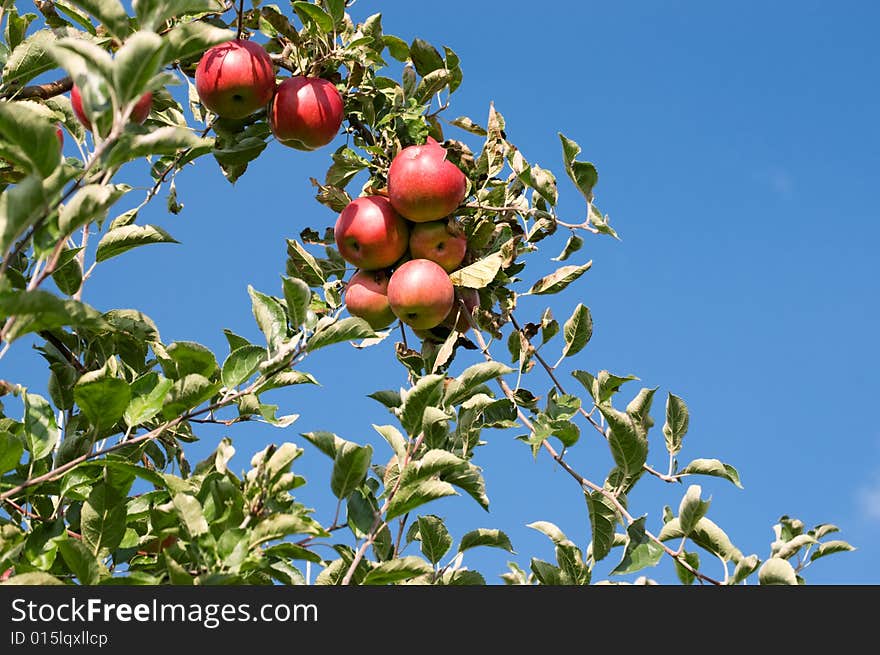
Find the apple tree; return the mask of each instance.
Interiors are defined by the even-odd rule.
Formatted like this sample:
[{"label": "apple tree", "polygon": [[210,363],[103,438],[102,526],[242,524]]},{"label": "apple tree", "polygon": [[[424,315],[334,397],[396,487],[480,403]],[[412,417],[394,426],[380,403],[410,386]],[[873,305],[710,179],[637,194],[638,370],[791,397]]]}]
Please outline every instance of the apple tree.
[{"label": "apple tree", "polygon": [[[574,139],[560,133],[560,168],[583,197],[583,215],[572,220],[558,214],[558,175],[525,157],[509,138],[517,132],[493,105],[483,118],[451,117],[452,96],[463,80],[461,62],[452,49],[384,32],[380,13],[355,20],[346,0],[274,4],[215,0],[134,0],[132,13],[118,0],[73,0],[27,3],[2,0],[0,60],[0,356],[29,343],[48,369],[45,396],[26,389],[7,366],[0,373],[0,572],[9,584],[303,584],[308,566],[318,584],[482,584],[500,579],[509,584],[580,585],[606,581],[650,583],[643,570],[666,561],[684,584],[803,583],[806,568],[825,555],[852,549],[827,522],[808,529],[800,519],[782,516],[767,554],[745,554],[713,519],[700,483],[741,484],[733,465],[692,453],[687,404],[675,394],[637,386],[635,377],[577,368],[594,329],[590,308],[578,303],[567,317],[524,315],[519,298],[555,294],[579,284],[592,263],[575,263],[586,239],[615,239],[615,228],[593,200],[599,176]],[[226,330],[229,352],[217,353],[194,341],[164,342],[154,321],[136,308],[94,308],[82,300],[83,286],[105,261],[149,245],[174,241],[168,230],[141,221],[141,209],[162,197],[172,215],[180,212],[175,176],[187,166],[215,167],[233,184],[268,147],[327,151],[328,169],[314,172],[315,199],[335,218],[286,240],[286,272],[278,289],[249,289],[259,344]],[[590,538],[581,544],[547,521],[529,524],[552,542],[555,561],[530,558],[504,572],[472,570],[461,555],[476,546],[514,550],[501,525],[453,535],[431,504],[450,495],[488,509],[481,434],[500,429],[522,441],[522,457],[548,457],[571,482],[572,501],[581,505]],[[241,459],[228,437],[205,460],[190,464],[186,452],[205,423],[265,422],[288,430],[296,417],[263,400],[266,392],[283,388],[285,403],[296,409],[298,386],[317,382],[307,358],[320,349],[352,347],[380,349],[393,367],[372,397],[387,409],[387,424],[373,427],[382,440],[362,444],[325,431],[297,434]],[[334,503],[313,510],[296,459],[324,456]],[[644,513],[627,501],[635,485],[680,485],[681,504]],[[566,455],[586,439],[604,442],[614,463],[610,470],[575,470]],[[139,166],[148,166],[154,185],[143,193],[124,181]],[[665,451],[663,471],[649,464],[649,448]],[[556,271],[537,277],[532,271],[554,255]]]}]

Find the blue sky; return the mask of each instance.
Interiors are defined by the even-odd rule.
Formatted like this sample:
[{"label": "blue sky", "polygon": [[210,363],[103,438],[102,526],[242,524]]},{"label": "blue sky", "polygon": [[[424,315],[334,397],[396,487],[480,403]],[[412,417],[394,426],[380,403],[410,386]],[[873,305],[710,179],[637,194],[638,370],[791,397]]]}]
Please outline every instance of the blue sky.
[{"label": "blue sky", "polygon": [[[382,9],[385,32],[450,46],[461,56],[465,79],[446,117],[465,114],[483,123],[491,100],[507,119],[508,136],[530,160],[562,174],[558,130],[578,141],[600,170],[597,203],[611,218],[623,241],[591,237],[572,262],[594,261],[593,270],[549,303],[562,321],[579,301],[591,307],[596,329],[591,344],[565,367],[637,375],[645,386],[659,386],[650,464],[665,468],[666,456],[659,429],[667,390],[686,399],[692,424],[680,460],[715,456],[738,467],[745,490],[712,478],[695,480],[713,500],[709,514],[744,552],[767,557],[774,522],[785,512],[808,523],[835,522],[858,551],[819,561],[807,571],[808,583],[880,583],[873,561],[880,555],[880,431],[871,417],[876,401],[880,315],[875,251],[880,232],[875,196],[880,168],[880,91],[874,81],[880,58],[875,33],[880,7],[868,2],[707,3],[692,1],[597,3],[483,2],[379,3],[362,0],[353,8],[356,19]],[[284,265],[284,240],[307,226],[331,226],[336,216],[312,200],[309,176],[322,177],[332,148],[304,154],[273,143],[233,188],[209,159],[179,175],[178,190],[185,212],[174,218],[157,202],[140,219],[164,225],[183,245],[147,247],[98,266],[83,298],[102,310],[135,305],[154,318],[165,340],[197,340],[225,355],[224,326],[257,340],[246,285],[277,294]],[[455,537],[475,527],[502,527],[518,552],[472,551],[465,560],[496,583],[509,558],[526,567],[530,555],[553,560],[549,540],[523,526],[535,520],[553,521],[584,548],[590,539],[586,508],[575,484],[542,455],[536,462],[512,432],[490,431],[475,463],[484,466],[492,508],[488,515],[467,498],[446,499],[430,510],[446,517]],[[302,415],[287,432],[248,423],[225,432],[207,430],[190,458],[195,461],[227,433],[238,449],[238,469],[269,441],[294,440],[301,431],[323,429],[385,449],[369,424],[394,421],[367,393],[406,383],[388,342],[365,352],[339,347],[315,354],[304,365],[324,386],[273,392],[282,412]],[[329,524],[334,505],[327,482],[331,463],[308,444],[298,470],[310,480],[301,497]],[[662,505],[676,506],[685,488],[646,479],[630,497],[630,509],[658,530]],[[586,430],[569,461],[586,476],[600,482],[611,463],[598,438]],[[39,390],[46,373],[23,341],[2,361],[0,372]],[[562,213],[576,220],[584,210],[576,190],[565,179],[561,183]],[[520,318],[537,319],[546,300],[524,299]],[[667,561],[645,573],[661,581],[675,580]],[[537,370],[529,387],[543,395],[550,387]],[[555,257],[565,236],[546,244]],[[720,573],[706,554],[707,573]],[[634,395],[640,383],[631,383],[623,397]],[[572,391],[579,385],[563,372]],[[493,344],[499,359],[507,348]]]}]

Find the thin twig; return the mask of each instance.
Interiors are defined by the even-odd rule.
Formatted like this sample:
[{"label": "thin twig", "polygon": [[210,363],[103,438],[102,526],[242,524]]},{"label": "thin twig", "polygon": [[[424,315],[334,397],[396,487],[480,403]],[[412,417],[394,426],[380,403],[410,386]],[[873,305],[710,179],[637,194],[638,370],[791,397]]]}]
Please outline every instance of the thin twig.
[{"label": "thin twig", "polygon": [[243,31],[243,18],[244,12],[243,8],[244,4],[244,0],[240,0],[237,12],[238,15],[237,20],[237,39],[240,40],[242,39]]}]

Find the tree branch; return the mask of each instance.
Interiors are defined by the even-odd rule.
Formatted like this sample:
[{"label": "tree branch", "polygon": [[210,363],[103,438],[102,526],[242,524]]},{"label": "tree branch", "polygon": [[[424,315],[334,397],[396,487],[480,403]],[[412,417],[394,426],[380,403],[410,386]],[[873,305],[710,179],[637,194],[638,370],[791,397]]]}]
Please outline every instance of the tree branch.
[{"label": "tree branch", "polygon": [[4,99],[22,100],[29,99],[41,99],[45,100],[65,93],[71,90],[73,83],[72,79],[68,76],[54,81],[41,84],[26,86],[16,90],[14,88],[7,91],[0,96]]},{"label": "tree branch", "polygon": [[[586,478],[573,469],[546,439],[540,444],[548,453],[570,476],[578,482],[582,490],[589,490],[600,493],[611,501],[621,518],[629,525],[635,522],[634,518],[620,502],[616,495]],[[652,533],[646,530],[645,535],[661,547],[666,554],[670,556],[699,579],[717,585],[722,585],[723,583],[700,572],[693,567]],[[516,403],[514,392],[502,378],[497,378],[498,383],[506,397],[515,405],[518,417],[525,427],[534,435],[535,431],[533,424],[525,415]],[[489,352],[488,347],[480,331],[469,314],[464,312],[470,319],[472,330],[485,359],[490,362],[495,361]]]}]

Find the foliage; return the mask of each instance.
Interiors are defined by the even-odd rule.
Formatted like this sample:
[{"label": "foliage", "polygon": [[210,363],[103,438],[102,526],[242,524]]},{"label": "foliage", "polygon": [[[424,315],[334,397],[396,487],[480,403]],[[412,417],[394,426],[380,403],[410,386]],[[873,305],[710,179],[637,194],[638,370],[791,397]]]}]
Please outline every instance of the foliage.
[{"label": "foliage", "polygon": [[[30,334],[48,367],[48,399],[10,380],[0,380],[0,390],[20,412],[0,407],[0,570],[7,578],[42,572],[42,579],[81,584],[304,584],[303,566],[316,566],[316,584],[484,584],[487,578],[463,564],[468,550],[487,547],[515,551],[504,531],[480,527],[455,538],[430,503],[455,494],[488,510],[489,498],[477,459],[483,430],[521,428],[525,449],[552,457],[583,494],[592,540],[580,546],[550,522],[530,524],[553,542],[555,563],[531,558],[526,571],[514,562],[502,577],[507,584],[590,584],[600,561],[613,557],[613,581],[671,559],[682,583],[803,583],[802,573],[815,559],[853,547],[827,537],[838,529],[826,523],[809,530],[796,518],[781,518],[767,560],[742,553],[708,515],[710,506],[698,484],[688,485],[676,514],[667,507],[661,521],[633,513],[627,500],[636,484],[678,484],[694,476],[715,476],[740,487],[740,475],[732,465],[703,457],[679,464],[689,425],[687,404],[675,394],[667,394],[663,429],[652,431],[655,388],[641,388],[625,405],[616,399],[633,376],[573,370],[585,393],[573,395],[559,367],[588,347],[594,329],[591,311],[581,303],[561,325],[548,309],[532,323],[516,318],[519,297],[559,293],[580,280],[592,266],[579,255],[587,237],[618,234],[593,201],[599,175],[576,142],[560,133],[563,170],[584,199],[583,220],[568,224],[557,215],[558,176],[527,157],[510,141],[504,116],[492,105],[484,125],[466,116],[443,119],[463,74],[455,51],[384,33],[379,13],[355,23],[344,0],[292,1],[288,10],[254,1],[248,8],[218,0],[135,0],[133,16],[116,0],[37,3],[41,14],[22,13],[9,1],[0,3],[4,33],[0,90],[0,357],[19,339]],[[265,110],[237,122],[212,116],[201,104],[191,78],[203,51],[242,34],[263,43],[281,73],[316,75],[332,81],[345,98],[345,143],[333,151],[323,180],[313,179],[317,201],[337,212],[361,193],[382,193],[392,156],[407,146],[438,139],[469,182],[468,196],[454,217],[468,239],[468,260],[450,276],[455,285],[479,290],[479,304],[466,334],[446,327],[391,345],[393,331],[376,332],[362,319],[345,316],[341,293],[349,271],[324,229],[308,228],[287,244],[287,271],[281,287],[273,292],[249,288],[254,318],[266,341],[257,345],[227,330],[229,352],[221,355],[194,341],[164,342],[154,321],[136,309],[99,310],[81,301],[82,288],[98,264],[136,248],[175,241],[164,227],[139,223],[139,211],[167,188],[169,212],[180,213],[174,176],[187,165],[218,165],[233,184],[272,141]],[[286,429],[297,420],[262,400],[268,390],[317,382],[302,364],[314,350],[353,343],[383,349],[401,364],[406,387],[372,394],[390,412],[389,424],[374,427],[388,445],[382,452],[327,432],[312,432],[255,453],[243,472],[227,437],[206,460],[191,465],[185,452],[203,424],[260,421]],[[306,481],[293,470],[306,445],[328,457],[329,485],[338,502],[332,520],[321,522],[300,499]],[[606,442],[614,465],[594,480],[570,467],[565,455],[583,439],[582,429]],[[116,206],[138,193],[118,179],[135,161],[147,159],[155,184],[133,208],[114,215]],[[555,271],[537,278],[528,263],[540,256],[539,243],[561,230],[568,234]],[[94,135],[80,127],[64,94],[75,82],[96,122]],[[128,121],[134,105],[147,90],[154,93],[153,112],[142,126]],[[665,444],[670,466],[665,473],[648,466],[649,447]],[[83,157],[62,157],[56,123],[77,143]],[[485,335],[508,345],[511,367],[493,357]],[[551,387],[541,398],[523,383],[545,373]],[[554,365],[544,358],[551,347],[561,354]],[[723,576],[703,565],[718,558]],[[479,352],[484,361],[467,362],[468,350]]]}]

